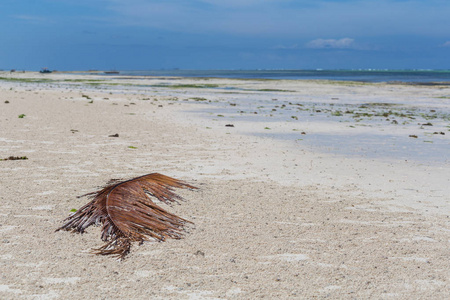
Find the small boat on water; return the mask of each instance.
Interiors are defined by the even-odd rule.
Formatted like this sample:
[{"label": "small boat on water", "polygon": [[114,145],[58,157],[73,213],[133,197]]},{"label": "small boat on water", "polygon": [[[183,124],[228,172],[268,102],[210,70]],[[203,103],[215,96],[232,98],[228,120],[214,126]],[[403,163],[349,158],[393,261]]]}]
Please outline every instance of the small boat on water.
[{"label": "small boat on water", "polygon": [[109,71],[104,71],[105,74],[117,74],[121,73],[118,71],[113,70]]},{"label": "small boat on water", "polygon": [[52,71],[47,68],[42,68],[40,71],[40,73],[52,73]]}]

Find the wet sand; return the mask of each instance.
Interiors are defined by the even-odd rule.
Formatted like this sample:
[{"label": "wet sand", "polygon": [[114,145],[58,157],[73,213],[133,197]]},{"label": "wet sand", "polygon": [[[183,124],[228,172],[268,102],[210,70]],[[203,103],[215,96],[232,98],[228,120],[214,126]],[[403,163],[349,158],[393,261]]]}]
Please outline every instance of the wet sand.
[{"label": "wet sand", "polygon": [[[449,109],[450,88],[446,87],[421,87],[401,85],[319,82],[310,81],[144,78],[140,79],[62,74],[26,74],[13,75],[33,80],[0,80],[0,158],[27,156],[27,160],[0,160],[0,220],[1,244],[0,265],[0,295],[2,299],[113,299],[121,297],[132,299],[210,299],[301,298],[443,299],[449,297],[450,183],[448,154],[444,150],[450,139],[449,122],[445,116]],[[91,228],[83,235],[55,231],[69,213],[87,203],[88,199],[75,197],[95,190],[112,178],[129,178],[157,171],[184,180],[199,187],[198,191],[179,191],[186,201],[168,208],[171,212],[194,222],[183,239],[134,246],[126,260],[119,262],[110,257],[93,256],[89,250],[102,245],[99,228]],[[398,103],[402,108],[386,106],[386,111],[399,112],[378,118],[346,113],[362,103]],[[347,148],[321,141],[341,135]],[[433,119],[424,118],[423,112],[441,114]],[[390,144],[377,142],[388,135],[393,139]],[[407,110],[414,114],[414,119],[407,117]]]}]

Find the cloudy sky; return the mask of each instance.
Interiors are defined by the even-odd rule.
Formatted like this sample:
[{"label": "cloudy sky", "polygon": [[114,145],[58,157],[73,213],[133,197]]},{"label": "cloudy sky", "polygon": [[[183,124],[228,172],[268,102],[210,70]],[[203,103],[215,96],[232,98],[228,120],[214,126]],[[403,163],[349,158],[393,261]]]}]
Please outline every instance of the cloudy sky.
[{"label": "cloudy sky", "polygon": [[111,69],[128,70],[139,70],[168,68],[197,69],[335,69],[375,68],[382,69],[450,69],[450,0],[180,0],[0,0],[0,69],[18,69],[37,70],[43,67],[61,70]]}]

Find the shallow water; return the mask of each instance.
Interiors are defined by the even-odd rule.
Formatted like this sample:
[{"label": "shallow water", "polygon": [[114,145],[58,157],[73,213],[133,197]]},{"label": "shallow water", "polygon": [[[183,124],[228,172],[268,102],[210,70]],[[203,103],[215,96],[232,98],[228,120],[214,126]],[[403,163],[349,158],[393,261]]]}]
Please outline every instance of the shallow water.
[{"label": "shallow water", "polygon": [[[228,102],[234,102],[236,106],[221,102],[211,104],[209,108],[195,111],[199,115],[210,120],[212,125],[215,121],[231,123],[238,131],[240,122],[254,124],[246,127],[253,128],[243,133],[294,142],[303,148],[313,151],[353,157],[372,158],[390,160],[409,160],[437,164],[450,164],[450,112],[442,108],[434,109],[431,105],[427,107],[402,104],[367,105],[367,101],[355,102],[351,104],[333,104],[316,101],[291,102],[288,95],[284,101],[282,95],[278,95],[278,99],[274,101],[268,97],[259,96],[236,98]],[[332,123],[332,130],[328,127]]]},{"label": "shallow water", "polygon": [[383,135],[373,134],[341,135],[327,134],[302,135],[299,140],[298,134],[288,133],[283,134],[275,134],[275,138],[290,140],[294,140],[298,141],[299,146],[307,146],[310,150],[331,153],[339,155],[367,158],[394,160],[408,160],[419,161],[438,164],[445,163],[450,163],[450,146],[449,139],[442,138],[438,136],[425,139],[417,139],[404,136],[400,136],[387,134]]}]

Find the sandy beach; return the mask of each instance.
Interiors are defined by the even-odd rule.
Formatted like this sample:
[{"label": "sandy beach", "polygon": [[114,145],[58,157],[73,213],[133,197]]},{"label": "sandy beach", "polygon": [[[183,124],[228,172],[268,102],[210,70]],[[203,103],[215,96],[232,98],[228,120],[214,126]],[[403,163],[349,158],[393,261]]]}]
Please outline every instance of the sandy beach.
[{"label": "sandy beach", "polygon": [[[55,73],[51,74],[0,72],[0,160],[0,246],[0,299],[7,299],[341,299],[446,299],[450,297],[450,86],[294,80],[251,80],[199,78],[130,77]],[[90,254],[91,249],[101,246],[100,227],[91,227],[83,235],[55,230],[71,212],[89,201],[76,197],[96,190],[113,178],[127,179],[156,171],[183,180],[200,188],[194,191],[178,190],[185,200],[166,209],[192,222],[183,239],[134,245],[125,261]],[[28,159],[7,160],[11,156]]]}]

